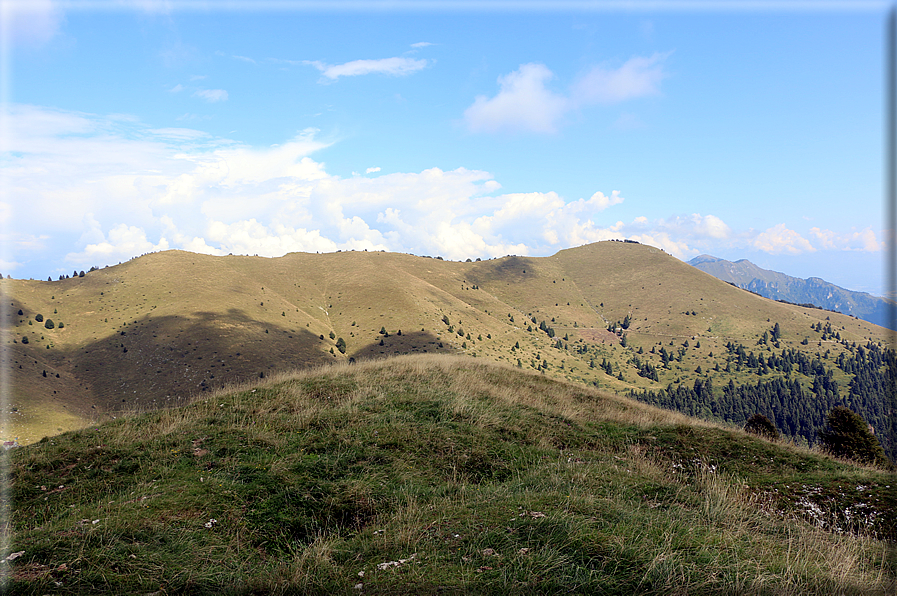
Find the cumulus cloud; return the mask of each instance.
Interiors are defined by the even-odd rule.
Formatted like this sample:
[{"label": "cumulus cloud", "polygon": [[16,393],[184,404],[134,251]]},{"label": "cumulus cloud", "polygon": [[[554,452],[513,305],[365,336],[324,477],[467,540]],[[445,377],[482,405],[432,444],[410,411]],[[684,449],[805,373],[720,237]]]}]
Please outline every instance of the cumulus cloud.
[{"label": "cumulus cloud", "polygon": [[[133,119],[12,105],[9,152],[3,156],[6,193],[0,207],[0,221],[15,221],[16,233],[3,238],[11,251],[3,259],[12,264],[4,273],[41,255],[81,268],[118,262],[145,252],[175,248],[216,255],[231,253],[277,256],[293,251],[307,252],[358,249],[399,251],[456,259],[523,254],[546,255],[564,248],[602,240],[628,238],[658,247],[684,260],[726,243],[740,242],[742,246],[788,253],[813,250],[805,238],[781,224],[761,233],[736,233],[716,215],[695,213],[652,220],[642,215],[626,223],[609,214],[626,201],[618,190],[599,191],[572,200],[555,192],[505,192],[489,172],[466,168],[425,170],[343,178],[330,174],[314,154],[331,144],[318,139],[316,129],[303,130],[285,142],[267,147],[251,147],[187,128],[153,129]],[[840,234],[818,229],[813,235],[822,246],[870,250],[881,242],[869,229]]]},{"label": "cumulus cloud", "polygon": [[69,253],[65,256],[66,261],[78,264],[93,262],[99,262],[108,263],[117,260],[126,260],[136,255],[155,251],[166,250],[170,247],[165,237],[155,244],[147,240],[145,231],[139,227],[122,223],[111,228],[106,238],[97,227],[87,233],[98,232],[102,240],[86,245],[82,251]]},{"label": "cumulus cloud", "polygon": [[627,224],[621,221],[605,231],[614,233],[614,238],[626,238],[660,248],[682,260],[687,260],[703,252],[714,252],[714,247],[719,246],[719,241],[724,241],[734,237],[730,227],[718,217],[712,214],[704,215],[694,213],[686,215],[675,215],[665,218],[650,220],[644,216],[638,216]]},{"label": "cumulus cloud", "polygon": [[357,76],[375,73],[397,76],[407,76],[425,68],[429,62],[425,59],[415,59],[398,57],[384,59],[366,60],[357,60],[337,65],[331,65],[318,61],[305,61],[304,63],[312,66],[319,70],[326,79],[335,80],[342,76]]},{"label": "cumulus cloud", "polygon": [[228,98],[228,92],[220,89],[201,89],[194,92],[194,96],[202,98],[211,103],[222,101],[226,101]]},{"label": "cumulus cloud", "polygon": [[885,250],[886,244],[884,240],[880,240],[870,226],[860,231],[851,231],[850,233],[842,234],[829,230],[813,227],[810,231],[812,235],[816,238],[822,249],[831,250],[859,251],[868,252],[879,252]]},{"label": "cumulus cloud", "polygon": [[794,255],[806,252],[815,252],[815,249],[809,241],[804,238],[797,232],[786,227],[785,224],[779,224],[758,234],[751,243],[752,247],[762,251],[774,254],[785,253]]},{"label": "cumulus cloud", "polygon": [[554,78],[553,74],[544,64],[522,64],[518,70],[498,78],[500,90],[495,97],[478,96],[470,107],[463,114],[469,129],[475,132],[494,132],[504,130],[520,130],[547,133],[554,132],[557,127],[557,122],[569,107],[568,99],[546,88],[545,83]]},{"label": "cumulus cloud", "polygon": [[366,173],[368,174],[378,172],[382,169],[379,167],[370,167],[366,169]]},{"label": "cumulus cloud", "polygon": [[[657,53],[649,57],[633,57],[616,69],[596,66],[576,80],[566,94],[550,90],[545,85],[556,77],[544,64],[531,63],[521,65],[518,70],[498,77],[499,91],[494,97],[476,96],[474,103],[463,113],[468,129],[475,132],[520,131],[551,133],[556,131],[563,116],[570,110],[598,103],[612,104],[660,93],[660,82],[668,76],[664,69],[664,62],[670,53]],[[630,128],[644,125],[634,114],[627,113],[618,120],[617,127]]]}]

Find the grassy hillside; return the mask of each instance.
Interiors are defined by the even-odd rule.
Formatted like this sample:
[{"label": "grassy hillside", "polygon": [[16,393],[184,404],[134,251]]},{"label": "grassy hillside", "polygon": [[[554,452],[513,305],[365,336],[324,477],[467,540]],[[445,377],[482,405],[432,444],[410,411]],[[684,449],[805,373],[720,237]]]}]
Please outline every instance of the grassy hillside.
[{"label": "grassy hillside", "polygon": [[[631,243],[601,242],[542,258],[514,257],[462,263],[401,254],[364,252],[290,254],[277,259],[239,256],[217,257],[174,251],[151,254],[75,278],[50,282],[5,279],[0,282],[4,296],[0,318],[4,332],[2,362],[11,386],[0,435],[26,444],[53,433],[120,416],[123,412],[172,404],[230,383],[260,378],[299,367],[416,353],[458,353],[539,371],[547,375],[617,392],[691,385],[712,375],[717,388],[732,380],[739,385],[755,381],[763,371],[731,366],[726,344],[737,344],[763,355],[794,349],[829,365],[856,344],[892,344],[886,329],[848,316],[774,302],[730,286],[654,248]],[[833,367],[834,380],[845,390],[853,376]],[[812,374],[792,374],[807,390],[815,383]],[[774,342],[762,341],[778,322],[782,335]],[[660,348],[678,357],[663,365]],[[648,364],[656,370],[656,378],[640,374]],[[832,334],[815,331],[815,325],[829,325]],[[761,378],[787,376],[774,370]],[[46,318],[54,321],[54,329],[46,329]]]},{"label": "grassy hillside", "polygon": [[238,388],[206,393],[189,405],[156,411],[49,438],[6,454],[10,478],[5,507],[12,501],[11,538],[4,544],[0,566],[7,588],[17,594],[152,593],[233,594],[595,593],[890,594],[895,589],[895,563],[884,539],[895,535],[893,475],[839,462],[788,445],[772,443],[584,387],[480,360],[426,355],[277,376]]}]

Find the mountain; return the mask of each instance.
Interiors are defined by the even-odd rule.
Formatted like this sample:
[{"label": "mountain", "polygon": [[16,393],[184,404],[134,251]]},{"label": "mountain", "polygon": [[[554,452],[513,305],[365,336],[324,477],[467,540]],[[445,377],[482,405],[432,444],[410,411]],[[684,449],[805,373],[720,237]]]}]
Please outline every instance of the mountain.
[{"label": "mountain", "polygon": [[733,262],[707,255],[701,255],[689,261],[689,264],[720,279],[773,300],[781,300],[797,304],[811,304],[821,308],[847,314],[886,327],[895,328],[895,321],[892,321],[890,311],[895,305],[894,301],[874,296],[867,293],[848,290],[816,277],[802,279],[774,271],[763,269],[745,259]]},{"label": "mountain", "polygon": [[233,389],[206,392],[184,406],[137,415],[62,434],[7,452],[2,502],[8,534],[1,551],[5,589],[11,594],[638,594],[894,594],[894,477],[888,471],[837,461],[789,444],[769,441],[537,373],[475,359],[426,354],[271,376]]},{"label": "mountain", "polygon": [[875,427],[889,456],[895,455],[885,394],[894,348],[889,330],[847,315],[776,302],[729,285],[651,246],[610,241],[565,250],[546,258],[511,256],[483,261],[461,262],[386,252],[294,253],[278,258],[203,255],[167,250],[61,281],[0,280],[4,299],[0,313],[4,336],[2,363],[10,385],[0,434],[6,439],[18,437],[20,444],[129,413],[185,403],[192,397],[302,368],[412,354],[453,354],[502,363],[739,426],[757,411],[772,419],[786,435],[812,444],[833,405],[851,405]]}]

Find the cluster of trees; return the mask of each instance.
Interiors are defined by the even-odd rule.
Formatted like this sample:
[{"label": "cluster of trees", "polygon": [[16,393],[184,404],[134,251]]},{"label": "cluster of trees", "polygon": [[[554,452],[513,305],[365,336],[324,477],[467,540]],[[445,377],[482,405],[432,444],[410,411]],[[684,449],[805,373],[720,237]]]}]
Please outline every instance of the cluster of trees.
[{"label": "cluster of trees", "polygon": [[825,341],[831,339],[841,340],[841,337],[839,331],[834,330],[830,322],[827,322],[824,327],[820,322],[815,323],[817,324],[809,326],[814,331],[822,333],[821,341]]},{"label": "cluster of trees", "polygon": [[622,321],[613,322],[608,325],[607,330],[613,332],[618,332],[619,329],[625,330],[629,328],[631,324],[631,317],[627,314]]},{"label": "cluster of trees", "polygon": [[[74,270],[71,276],[67,275],[59,275],[58,280],[60,281],[65,279],[81,277],[85,277],[85,271],[80,271]],[[91,272],[99,270],[99,267],[94,266],[89,269],[89,272]],[[47,281],[53,281],[52,277],[48,277]]]},{"label": "cluster of trees", "polygon": [[[834,456],[870,464],[893,468],[893,464],[887,457],[871,426],[858,414],[843,406],[835,406],[826,417],[827,426],[818,432],[819,445],[825,451]],[[779,433],[774,423],[767,417],[761,414],[754,414],[743,427],[746,432],[774,440],[779,438]]]},{"label": "cluster of trees", "polygon": [[[539,329],[547,334],[551,338],[555,338],[555,330],[551,327],[543,319],[538,325]],[[533,324],[537,324],[537,320],[535,316],[531,316],[530,319]],[[513,323],[513,317],[512,320]],[[551,321],[554,322],[554,320]]]},{"label": "cluster of trees", "polygon": [[632,359],[632,363],[638,370],[637,374],[642,377],[658,382],[659,378],[656,368],[648,362],[642,362],[636,355]]},{"label": "cluster of trees", "polygon": [[[811,445],[820,441],[819,432],[825,428],[828,413],[838,406],[849,407],[870,423],[887,457],[897,461],[897,446],[892,441],[891,399],[897,386],[897,358],[893,349],[884,349],[870,342],[866,347],[857,346],[850,355],[841,354],[835,361],[840,368],[853,376],[845,395],[834,378],[832,369],[827,367],[817,358],[810,360],[805,354],[784,349],[781,357],[774,356],[766,361],[767,368],[799,372],[813,379],[808,390],[796,377],[776,378],[736,386],[732,380],[719,390],[714,391],[711,378],[696,379],[693,386],[671,384],[660,390],[632,390],[630,396],[641,401],[690,415],[743,425],[755,414],[760,413],[770,419],[785,437],[804,440]],[[730,350],[740,362],[761,366],[759,357],[753,363],[749,355],[737,356],[743,346],[733,346]]]}]

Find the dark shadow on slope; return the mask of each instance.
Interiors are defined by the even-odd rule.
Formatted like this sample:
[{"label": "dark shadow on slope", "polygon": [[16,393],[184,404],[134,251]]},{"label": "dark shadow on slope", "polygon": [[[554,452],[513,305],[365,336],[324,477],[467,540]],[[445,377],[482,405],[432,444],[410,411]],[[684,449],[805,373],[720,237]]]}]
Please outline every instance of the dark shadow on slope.
[{"label": "dark shadow on slope", "polygon": [[354,351],[350,344],[348,353],[357,360],[379,359],[397,355],[430,353],[443,354],[457,354],[459,351],[449,343],[440,339],[432,333],[427,331],[420,331],[409,333],[381,335],[379,340],[366,345]]},{"label": "dark shadow on slope", "polygon": [[278,372],[325,363],[334,359],[327,351],[333,342],[315,335],[305,328],[291,329],[252,319],[241,310],[231,308],[224,318],[206,311],[186,316],[148,317],[126,326],[114,335],[93,343],[71,354],[62,354],[60,358],[69,360],[70,373],[89,388],[97,409],[108,411],[124,411],[139,408],[152,408],[183,403],[189,396],[231,383],[252,380]]},{"label": "dark shadow on slope", "polygon": [[474,284],[482,284],[503,282],[508,283],[517,283],[535,277],[536,263],[532,258],[512,256],[492,261],[485,261],[478,263],[466,275],[467,280]]}]

